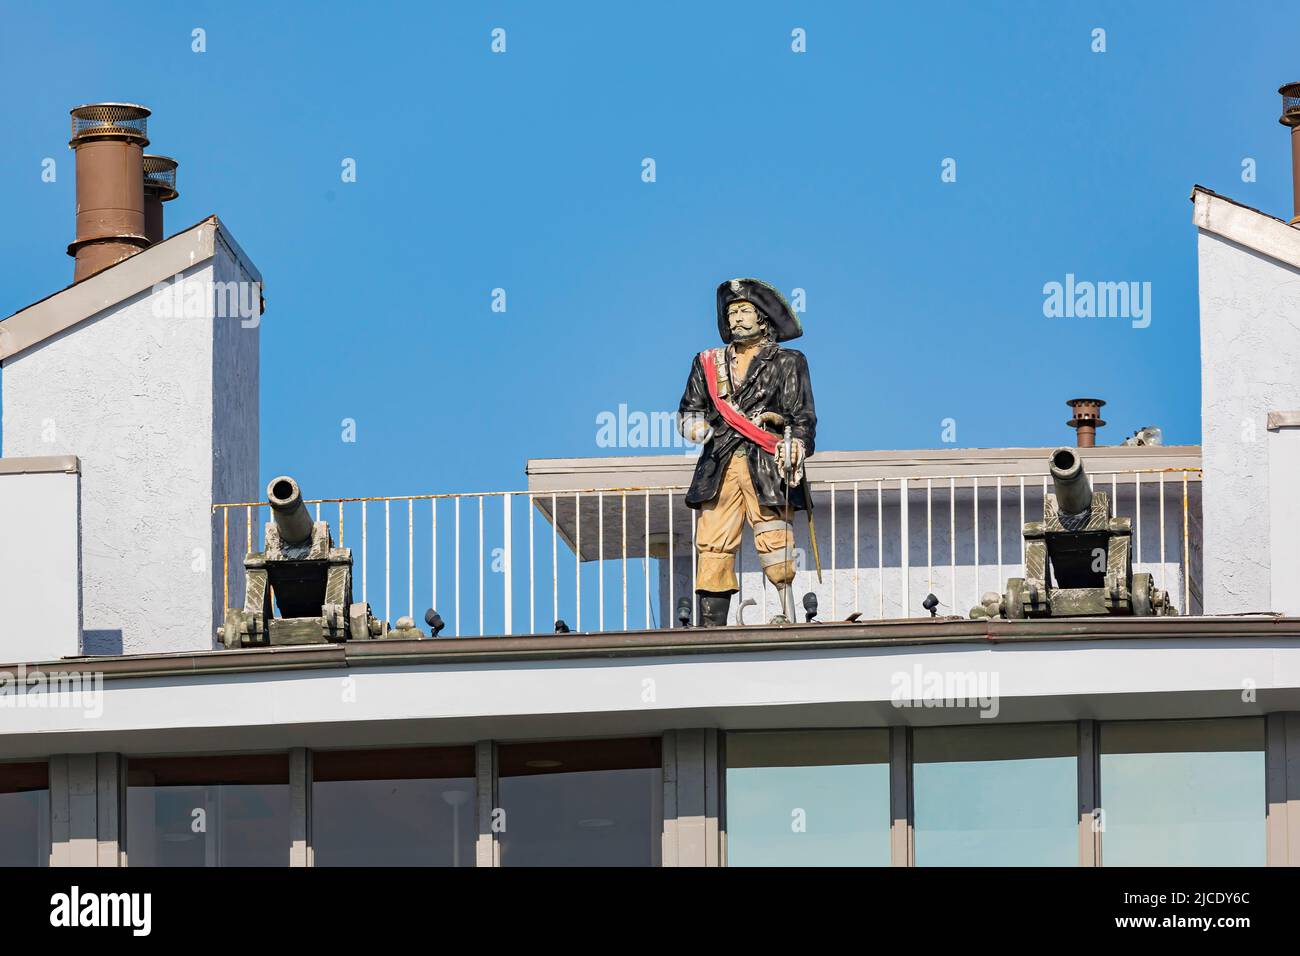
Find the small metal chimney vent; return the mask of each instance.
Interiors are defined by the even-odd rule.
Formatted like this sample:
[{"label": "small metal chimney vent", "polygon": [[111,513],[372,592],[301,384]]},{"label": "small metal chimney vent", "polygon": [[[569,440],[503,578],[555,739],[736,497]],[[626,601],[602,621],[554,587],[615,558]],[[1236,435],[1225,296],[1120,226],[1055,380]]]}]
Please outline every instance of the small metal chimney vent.
[{"label": "small metal chimney vent", "polygon": [[147,123],[151,110],[137,104],[113,103],[81,105],[71,110],[72,126],[72,138],[68,144],[75,148],[79,141],[92,138],[119,138],[139,141],[142,146],[148,145]]},{"label": "small metal chimney vent", "polygon": [[1104,400],[1088,398],[1078,398],[1067,402],[1074,412],[1074,417],[1066,423],[1077,430],[1076,446],[1082,448],[1090,448],[1095,446],[1096,429],[1107,424],[1100,417],[1100,408],[1105,404]]},{"label": "small metal chimney vent", "polygon": [[177,161],[170,157],[146,154],[142,157],[144,200],[144,224],[145,234],[151,244],[161,241],[165,236],[163,203],[177,198],[176,179]]},{"label": "small metal chimney vent", "polygon": [[158,189],[164,202],[178,197],[178,193],[176,189],[176,171],[179,163],[174,159],[166,156],[146,154],[142,157],[145,189]]},{"label": "small metal chimney vent", "polygon": [[1290,225],[1295,226],[1300,225],[1300,83],[1290,83],[1278,88],[1283,100],[1283,110],[1279,122],[1291,128],[1293,195],[1293,217],[1290,221]]}]

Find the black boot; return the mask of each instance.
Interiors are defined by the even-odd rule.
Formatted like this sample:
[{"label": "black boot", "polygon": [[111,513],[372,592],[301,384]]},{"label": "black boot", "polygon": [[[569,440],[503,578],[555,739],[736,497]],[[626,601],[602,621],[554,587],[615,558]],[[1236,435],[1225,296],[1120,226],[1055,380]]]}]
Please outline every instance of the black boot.
[{"label": "black boot", "polygon": [[731,598],[731,593],[721,593],[701,591],[697,592],[699,599],[699,627],[721,627],[726,625]]}]

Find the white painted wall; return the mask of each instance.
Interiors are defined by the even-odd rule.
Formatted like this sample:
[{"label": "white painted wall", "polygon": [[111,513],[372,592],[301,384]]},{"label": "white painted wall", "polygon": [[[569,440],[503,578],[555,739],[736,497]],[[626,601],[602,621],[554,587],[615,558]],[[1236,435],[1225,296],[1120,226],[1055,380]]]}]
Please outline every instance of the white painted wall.
[{"label": "white painted wall", "polygon": [[[1300,270],[1202,227],[1198,236],[1202,381],[1202,450],[1205,479],[1204,498],[1205,612],[1215,614],[1277,610],[1292,597],[1272,594],[1269,443],[1265,424],[1268,411],[1300,408]],[[1262,215],[1245,211],[1274,229],[1287,229]],[[1280,486],[1286,494],[1294,494],[1300,485],[1293,480]]]},{"label": "white painted wall", "polygon": [[[212,481],[211,503],[260,500],[265,492],[259,486],[259,326],[233,319],[221,319],[214,322],[212,355],[214,392],[211,475]],[[241,508],[229,516],[230,563],[230,605],[243,606],[245,582],[242,560],[245,551],[246,519]],[[219,518],[212,521],[210,547],[214,572],[211,576],[212,634],[224,620],[225,596],[222,578],[223,528]],[[236,257],[225,250],[212,261],[216,282],[249,282],[252,278]],[[260,529],[253,528],[254,541]]]},{"label": "white painted wall", "polygon": [[[80,476],[74,471],[10,471],[8,467],[0,469],[0,660],[6,663],[49,660],[80,654],[81,636],[80,523]],[[5,461],[4,466],[17,466],[22,463]]]},{"label": "white painted wall", "polygon": [[9,359],[3,371],[3,452],[5,456],[77,454],[82,462],[83,599],[85,652],[93,655],[210,649],[220,617],[220,528],[215,530],[210,508],[215,500],[245,499],[256,494],[258,458],[257,397],[258,329],[241,327],[239,318],[213,318],[213,279],[249,278],[231,248],[218,240],[212,257],[183,274],[181,294],[203,304],[202,317],[168,317],[158,298],[175,296],[171,281],[158,292],[146,290]]},{"label": "white painted wall", "polygon": [[1267,436],[1270,498],[1269,504],[1270,570],[1273,610],[1292,616],[1300,615],[1300,496],[1295,493],[1300,486],[1296,476],[1300,474],[1300,423],[1269,429]]}]

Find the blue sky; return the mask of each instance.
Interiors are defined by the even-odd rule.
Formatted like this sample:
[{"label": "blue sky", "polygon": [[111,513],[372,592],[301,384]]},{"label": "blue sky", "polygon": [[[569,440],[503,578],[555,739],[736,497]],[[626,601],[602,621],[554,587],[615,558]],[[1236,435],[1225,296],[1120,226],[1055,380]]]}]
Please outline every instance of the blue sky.
[{"label": "blue sky", "polygon": [[[181,198],[167,207],[169,231],[217,213],[264,273],[268,304],[262,327],[262,474],[295,473],[312,497],[522,488],[527,457],[599,455],[597,417],[606,410],[675,410],[693,353],[716,342],[712,290],[722,278],[750,274],[808,295],[801,348],[811,361],[823,449],[941,448],[943,419],[955,418],[957,446],[1050,445],[1068,440],[1066,399],[1083,395],[1107,398],[1102,442],[1116,443],[1140,425],[1160,424],[1169,443],[1199,441],[1200,382],[1191,187],[1196,182],[1278,216],[1290,213],[1289,153],[1276,86],[1300,77],[1286,3],[1055,3],[263,4],[227,2],[183,4],[3,3],[0,50],[5,135],[1,141],[0,314],[7,314],[70,282],[74,195],[67,109],[82,102],[125,99],[152,107],[150,150],[178,157]],[[1043,316],[1043,286],[1070,273],[1084,280],[1150,282],[1152,322]],[[58,159],[58,181],[41,182],[42,158]],[[507,52],[491,53],[491,30],[506,29]],[[807,30],[807,53],[791,52],[792,29]],[[507,312],[492,312],[492,289],[506,289]],[[1242,159],[1256,160],[1258,181],[1242,182]],[[193,28],[206,30],[207,52],[191,51]],[[940,181],[943,159],[956,159],[956,182]],[[341,163],[356,159],[357,182],[341,182]],[[657,182],[642,182],[643,158],[655,159]],[[341,421],[356,420],[356,443],[343,442]],[[1106,52],[1092,52],[1094,28],[1106,30]]]}]

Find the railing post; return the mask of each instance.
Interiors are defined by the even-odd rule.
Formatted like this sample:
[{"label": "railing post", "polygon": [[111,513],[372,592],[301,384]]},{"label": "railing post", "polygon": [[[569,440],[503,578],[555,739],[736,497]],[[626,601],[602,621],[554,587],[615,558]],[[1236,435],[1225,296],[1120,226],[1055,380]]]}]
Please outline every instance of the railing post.
[{"label": "railing post", "polygon": [[413,578],[414,556],[413,511],[413,505],[414,499],[408,497],[408,615],[414,619],[414,593]]},{"label": "railing post", "polygon": [[575,542],[574,546],[575,562],[575,631],[582,633],[581,569],[581,506],[580,493],[575,492],[574,496],[575,508]]},{"label": "railing post", "polygon": [[[838,620],[837,586],[836,582],[837,574],[837,542],[836,519],[836,484],[831,481],[830,486],[831,532],[831,589],[832,605],[831,620]],[[810,498],[812,493],[810,489],[804,488]]]},{"label": "railing post", "polygon": [[883,485],[881,479],[876,479],[877,499],[876,505],[877,517],[877,540],[878,572],[878,604],[879,608],[878,619],[884,619],[883,548],[884,544],[883,533]]},{"label": "railing post", "polygon": [[1165,526],[1165,475],[1163,471],[1159,473],[1159,497],[1158,501],[1159,513],[1159,527],[1161,578],[1161,590],[1167,590],[1166,573],[1166,549]]},{"label": "railing post", "polygon": [[910,617],[910,560],[908,478],[899,478],[900,496],[900,568],[902,580],[902,589],[901,589],[903,617]]},{"label": "railing post", "polygon": [[479,596],[478,634],[484,636],[485,575],[484,568],[485,553],[484,548],[484,495],[478,495],[478,570]]},{"label": "railing post", "polygon": [[644,537],[643,560],[643,573],[645,612],[645,626],[647,630],[652,628],[650,600],[650,584],[649,580],[650,560],[650,492],[646,491],[644,497]]},{"label": "railing post", "polygon": [[437,507],[438,499],[434,496],[431,500],[431,604],[436,609],[438,605],[438,546],[437,523]]},{"label": "railing post", "polygon": [[933,541],[932,495],[933,491],[932,478],[926,478],[926,525],[927,547],[928,591],[934,593]]},{"label": "railing post", "polygon": [[455,618],[454,635],[459,637],[461,620],[460,607],[461,586],[460,577],[461,550],[460,533],[460,508],[461,498],[457,495],[454,499],[454,606]]},{"label": "railing post", "polygon": [[950,477],[949,492],[950,518],[950,612],[956,615],[958,605],[956,562],[955,505],[956,477]]},{"label": "railing post", "polygon": [[558,561],[557,557],[558,551],[558,520],[557,499],[556,495],[552,493],[551,498],[552,548],[552,588],[553,622],[561,619],[558,604]]},{"label": "railing post", "polygon": [[853,552],[854,570],[853,574],[854,588],[854,611],[861,611],[861,606],[859,544],[859,482],[853,481],[853,531],[854,547]]},{"label": "railing post", "polygon": [[597,493],[598,520],[598,548],[597,552],[598,574],[598,628],[599,632],[604,632],[604,612],[605,606],[604,583],[604,552],[603,529],[603,493]]},{"label": "railing post", "polygon": [[673,495],[671,489],[667,493],[668,529],[668,614],[672,616],[669,624],[670,628],[676,625],[675,595],[674,538],[673,505]]},{"label": "railing post", "polygon": [[230,605],[229,582],[229,508],[222,508],[223,522],[223,581],[224,609],[229,609]]},{"label": "railing post", "polygon": [[1189,544],[1189,517],[1188,484],[1187,471],[1182,472],[1182,505],[1183,527],[1183,583],[1184,587],[1183,604],[1183,615],[1190,614],[1190,567]]},{"label": "railing post", "polygon": [[1135,486],[1135,514],[1134,561],[1135,565],[1142,560],[1141,537],[1141,472],[1136,472],[1134,476]]},{"label": "railing post", "polygon": [[385,527],[385,553],[384,557],[385,577],[385,595],[384,616],[390,623],[392,619],[391,610],[391,536],[390,501],[385,498],[384,505]]},{"label": "railing post", "polygon": [[980,589],[979,534],[978,495],[979,490],[978,477],[973,475],[972,480],[973,497],[972,501],[973,515],[973,572],[975,599],[972,606],[977,606],[981,603],[982,593]]},{"label": "railing post", "polygon": [[529,550],[529,634],[536,634],[535,619],[535,552],[534,529],[534,495],[528,494],[528,528]]},{"label": "railing post", "polygon": [[996,582],[1000,590],[1004,580],[1002,572],[1002,511],[1001,507],[1002,479],[999,475],[996,480],[995,497],[997,545],[996,549],[997,559],[997,573]]},{"label": "railing post", "polygon": [[622,576],[622,628],[625,632],[628,628],[628,601],[627,578],[627,496],[624,492],[621,496],[621,554]]},{"label": "railing post", "polygon": [[504,618],[503,629],[506,636],[512,635],[512,494],[508,492],[502,495],[503,507],[503,592],[504,601],[503,612]]}]

